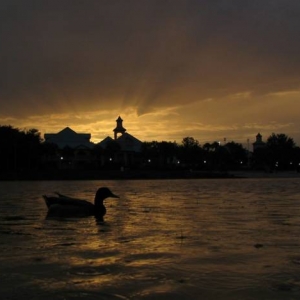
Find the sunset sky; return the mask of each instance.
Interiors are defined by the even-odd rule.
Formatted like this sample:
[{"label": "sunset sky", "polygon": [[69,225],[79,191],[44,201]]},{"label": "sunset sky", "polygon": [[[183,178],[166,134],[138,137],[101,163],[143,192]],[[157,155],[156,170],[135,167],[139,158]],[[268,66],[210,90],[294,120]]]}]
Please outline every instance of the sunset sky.
[{"label": "sunset sky", "polygon": [[260,132],[265,140],[273,133],[287,133],[300,147],[300,0],[68,0],[0,0],[0,59],[1,63],[0,80],[0,125],[10,125],[23,129],[37,128],[43,133],[55,133],[68,126],[77,132],[91,133],[93,142],[99,142],[107,136],[112,136],[116,118],[120,115],[128,132],[142,141],[163,140],[180,142],[185,136],[192,136],[201,143],[226,140],[246,144],[248,139],[254,143],[256,133]]}]

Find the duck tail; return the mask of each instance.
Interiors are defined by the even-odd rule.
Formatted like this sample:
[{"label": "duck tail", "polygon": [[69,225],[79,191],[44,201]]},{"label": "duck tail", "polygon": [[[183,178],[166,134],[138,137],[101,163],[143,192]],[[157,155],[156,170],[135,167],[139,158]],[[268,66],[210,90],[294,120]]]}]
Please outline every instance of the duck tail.
[{"label": "duck tail", "polygon": [[48,196],[44,195],[41,196],[43,197],[48,208],[49,208],[50,204],[49,201]]},{"label": "duck tail", "polygon": [[67,196],[55,191],[54,193],[60,197],[63,198],[69,198],[71,197]]}]

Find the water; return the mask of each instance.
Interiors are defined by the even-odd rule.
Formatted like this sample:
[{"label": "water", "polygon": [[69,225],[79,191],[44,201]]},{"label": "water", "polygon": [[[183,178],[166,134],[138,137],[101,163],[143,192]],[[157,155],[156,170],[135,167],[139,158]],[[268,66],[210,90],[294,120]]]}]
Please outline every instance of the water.
[{"label": "water", "polygon": [[[300,179],[289,179],[255,179],[120,181],[12,182],[0,182],[0,299],[72,299],[285,299],[300,299]],[[72,196],[93,200],[95,191],[101,186],[107,186],[122,198],[106,200],[107,213],[104,224],[98,224],[93,217],[79,219],[57,220],[46,220],[46,207],[41,196],[56,191]]]}]

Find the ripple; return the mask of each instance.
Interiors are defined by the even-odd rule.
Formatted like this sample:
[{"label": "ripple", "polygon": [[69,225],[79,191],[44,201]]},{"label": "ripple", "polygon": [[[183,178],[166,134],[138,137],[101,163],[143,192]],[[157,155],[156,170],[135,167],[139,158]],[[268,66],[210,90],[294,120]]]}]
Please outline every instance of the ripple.
[{"label": "ripple", "polygon": [[294,290],[299,288],[299,286],[297,286],[297,285],[293,283],[283,282],[284,283],[279,283],[273,284],[272,288],[275,290],[280,291],[287,292],[294,291]]},{"label": "ripple", "polygon": [[24,216],[20,215],[13,215],[11,216],[7,216],[3,217],[3,220],[8,221],[17,221],[22,220],[26,220],[28,219]]},{"label": "ripple", "polygon": [[72,275],[87,276],[97,276],[106,275],[111,273],[111,269],[107,266],[105,267],[101,266],[93,267],[79,266],[81,267],[74,267],[70,270],[67,272]]},{"label": "ripple", "polygon": [[[299,181],[271,180],[199,180],[102,182],[94,181],[25,183],[28,191],[18,190],[18,184],[13,185],[16,195],[12,199],[10,190],[0,202],[0,266],[3,274],[13,274],[2,278],[0,285],[1,299],[21,299],[26,290],[25,299],[113,299],[185,299],[269,299],[298,298],[300,290],[299,274],[300,258],[299,254],[300,194]],[[104,223],[97,224],[93,218],[64,220],[45,220],[45,203],[35,196],[58,188],[89,199],[99,184],[107,184],[125,196],[122,200],[112,200]],[[19,297],[10,296],[14,286],[18,286],[15,292]],[[2,184],[3,191],[7,184]],[[284,193],[280,187],[286,188]]]},{"label": "ripple", "polygon": [[73,292],[74,291],[70,292],[64,293],[64,299],[72,300],[81,299],[98,299],[117,300],[128,300],[130,299],[126,297],[118,294],[109,293],[101,292],[95,292],[81,291]]},{"label": "ripple", "polygon": [[59,247],[63,246],[61,247],[67,247],[77,245],[77,243],[71,242],[67,243],[61,243],[54,245]]},{"label": "ripple", "polygon": [[19,231],[11,230],[7,229],[9,230],[0,230],[0,234],[13,235],[31,236],[33,235],[30,233]]}]

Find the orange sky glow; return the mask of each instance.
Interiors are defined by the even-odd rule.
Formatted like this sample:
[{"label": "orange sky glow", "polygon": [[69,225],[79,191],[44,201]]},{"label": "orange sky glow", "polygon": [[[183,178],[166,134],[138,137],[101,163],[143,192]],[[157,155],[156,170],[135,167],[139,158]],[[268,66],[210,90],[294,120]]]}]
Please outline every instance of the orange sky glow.
[{"label": "orange sky glow", "polygon": [[179,143],[185,136],[192,136],[201,143],[219,141],[233,141],[245,144],[254,142],[256,133],[260,132],[265,140],[273,133],[287,133],[300,147],[300,36],[300,4],[298,0],[232,1],[167,0],[89,1],[64,0],[40,1],[2,0],[0,13],[1,62],[0,83],[0,125],[10,125],[23,129],[37,128],[43,133],[55,133],[68,126],[77,132],[91,133],[93,142],[99,142],[107,136],[112,136],[116,118],[120,115],[128,132],[142,141],[175,141]]}]

